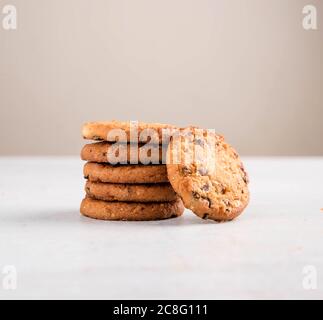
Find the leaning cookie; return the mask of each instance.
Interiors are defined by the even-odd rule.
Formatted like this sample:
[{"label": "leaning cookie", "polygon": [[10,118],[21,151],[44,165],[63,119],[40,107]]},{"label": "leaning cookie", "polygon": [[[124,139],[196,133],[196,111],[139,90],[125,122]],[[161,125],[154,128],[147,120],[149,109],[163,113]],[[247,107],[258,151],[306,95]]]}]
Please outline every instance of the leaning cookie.
[{"label": "leaning cookie", "polygon": [[[182,161],[176,163],[172,160],[167,165],[168,178],[174,189],[182,199],[185,207],[191,209],[195,214],[204,219],[212,219],[218,221],[224,221],[231,220],[240,215],[249,202],[248,178],[241,161],[235,150],[228,144],[224,140],[222,136],[214,134],[209,141],[197,137],[193,130],[191,132],[193,139],[188,139],[186,144],[171,143],[168,148],[167,155],[168,159],[173,159],[174,154],[180,155],[180,159],[185,159],[189,153],[196,152],[196,157],[193,157],[193,161],[185,163]],[[209,151],[208,156],[205,156],[205,150]]]},{"label": "leaning cookie", "polygon": [[140,144],[139,146],[130,144],[117,144],[106,142],[97,142],[84,145],[81,152],[81,159],[91,162],[105,163],[116,164],[138,163],[143,164],[160,164],[164,162],[162,158],[165,158],[167,147],[160,146],[158,145],[154,146],[144,145]]},{"label": "leaning cookie", "polygon": [[[163,138],[163,129],[174,129],[175,127],[171,125],[158,123],[131,122],[129,121],[125,122],[115,121],[106,121],[104,122],[89,122],[84,124],[82,128],[82,134],[84,139],[97,140],[102,140],[112,142],[116,141],[116,134],[119,132],[115,130],[122,130],[127,140],[126,142],[145,142],[154,137],[147,138],[147,134],[149,135],[150,130],[153,130],[155,134],[154,136],[158,141],[153,140],[157,143],[161,143]],[[131,129],[133,130],[131,135]]]},{"label": "leaning cookie", "polygon": [[90,197],[95,199],[109,201],[139,202],[167,202],[176,200],[178,197],[172,187],[169,183],[159,184],[117,184],[109,183],[93,182],[87,181],[85,187],[86,194]]},{"label": "leaning cookie", "polygon": [[95,182],[120,183],[125,183],[129,184],[136,183],[164,183],[168,181],[166,166],[167,165],[115,165],[115,166],[107,164],[97,163],[91,162],[87,162],[84,166],[83,171],[84,177],[90,181]]},{"label": "leaning cookie", "polygon": [[134,221],[159,220],[181,216],[184,211],[184,207],[182,202],[180,199],[170,202],[153,203],[153,202],[148,203],[126,202],[109,202],[100,200],[96,200],[89,198],[82,199],[80,210],[81,214],[91,218],[105,220],[123,220]]}]

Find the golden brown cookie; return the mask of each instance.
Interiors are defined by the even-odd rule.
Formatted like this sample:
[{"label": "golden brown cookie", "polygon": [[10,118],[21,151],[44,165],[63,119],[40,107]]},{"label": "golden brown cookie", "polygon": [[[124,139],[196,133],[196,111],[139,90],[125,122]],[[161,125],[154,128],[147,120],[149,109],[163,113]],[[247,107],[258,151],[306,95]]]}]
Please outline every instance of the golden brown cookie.
[{"label": "golden brown cookie", "polygon": [[184,211],[184,207],[182,202],[180,199],[170,202],[153,203],[153,202],[148,203],[128,202],[110,202],[99,200],[95,200],[90,198],[86,198],[82,200],[80,211],[83,215],[91,218],[105,220],[126,220],[133,221],[156,220],[164,219],[181,216]]},{"label": "golden brown cookie", "polygon": [[93,162],[103,163],[118,164],[134,163],[135,162],[143,164],[159,164],[163,163],[163,154],[165,158],[167,147],[157,145],[153,147],[153,151],[149,150],[149,146],[140,144],[138,147],[136,145],[128,144],[123,145],[106,142],[95,142],[97,143],[85,144],[81,152],[81,156],[82,160]]},{"label": "golden brown cookie", "polygon": [[[127,142],[147,142],[147,136],[144,135],[145,131],[148,133],[147,129],[153,129],[156,133],[156,137],[159,141],[156,143],[161,143],[162,137],[162,129],[171,129],[175,127],[167,124],[154,123],[150,123],[138,122],[136,123],[128,121],[126,122],[114,121],[106,121],[104,122],[89,122],[84,124],[82,128],[82,134],[84,139],[97,140],[101,140],[113,142],[117,140],[112,130],[120,129],[123,130],[127,138]],[[130,133],[131,128],[133,127],[135,135]],[[110,131],[111,137],[108,137]]]},{"label": "golden brown cookie", "polygon": [[[249,200],[248,182],[248,178],[241,161],[238,155],[232,147],[224,141],[223,137],[215,134],[210,141],[197,136],[192,129],[192,139],[188,139],[188,144],[176,144],[172,142],[169,146],[166,155],[172,159],[173,155],[180,154],[181,163],[172,163],[167,164],[168,177],[175,191],[182,199],[185,207],[191,209],[195,214],[204,219],[212,219],[218,221],[232,220],[240,214],[247,205]],[[194,154],[193,161],[186,163],[182,160],[189,154]],[[205,150],[211,151],[205,158]]]},{"label": "golden brown cookie", "polygon": [[168,182],[167,172],[166,165],[112,165],[99,163],[87,162],[84,166],[83,171],[84,177],[90,181],[97,182],[122,183],[163,183]]},{"label": "golden brown cookie", "polygon": [[95,199],[109,201],[141,202],[167,202],[176,200],[178,197],[172,187],[169,183],[159,184],[123,184],[107,183],[95,182],[87,181],[85,187],[86,194],[90,197]]}]

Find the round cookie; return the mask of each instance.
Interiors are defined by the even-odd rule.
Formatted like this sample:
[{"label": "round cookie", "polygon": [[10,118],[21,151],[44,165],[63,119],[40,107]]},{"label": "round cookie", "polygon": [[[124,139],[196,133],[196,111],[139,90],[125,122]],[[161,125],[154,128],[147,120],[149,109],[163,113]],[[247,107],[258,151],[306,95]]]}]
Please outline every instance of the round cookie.
[{"label": "round cookie", "polygon": [[122,183],[163,183],[168,182],[167,172],[166,165],[114,165],[90,162],[87,162],[84,166],[83,171],[84,177],[90,181],[95,182]]},{"label": "round cookie", "polygon": [[130,134],[131,128],[134,128],[134,125],[129,121],[125,122],[115,121],[106,121],[104,122],[89,122],[84,124],[82,128],[82,134],[84,139],[97,140],[101,140],[113,142],[117,140],[114,136],[108,137],[109,132],[112,133],[112,130],[119,129],[123,130],[127,138],[127,142],[147,142],[147,137],[141,134],[148,129],[153,129],[156,133],[156,137],[159,140],[155,143],[161,143],[162,139],[162,129],[172,129],[176,127],[167,124],[153,123],[136,122],[135,132],[138,134]]},{"label": "round cookie", "polygon": [[[120,163],[120,161],[115,163],[107,160],[109,155],[115,155],[116,157],[121,154],[125,154],[125,158],[120,160],[123,163],[127,163],[129,164],[132,159],[132,165],[134,161],[138,163],[145,164],[159,164],[164,163],[163,158],[166,154],[167,147],[157,145],[152,148],[157,151],[150,152],[148,145],[138,145],[138,151],[139,152],[134,152],[137,147],[134,145],[129,144],[125,145],[117,145],[112,143],[106,142],[97,142],[84,145],[81,152],[81,159],[92,162],[105,163],[110,163],[114,165]],[[131,153],[135,153],[133,154],[136,155],[131,158]],[[120,148],[124,148],[124,151],[120,151]],[[133,147],[135,149],[130,149]]]},{"label": "round cookie", "polygon": [[125,220],[134,221],[159,220],[181,216],[184,211],[184,207],[182,202],[180,199],[170,202],[152,203],[154,202],[147,203],[125,202],[110,202],[99,200],[95,200],[87,197],[82,200],[80,211],[83,215],[91,218],[105,220]]},{"label": "round cookie", "polygon": [[95,199],[109,201],[139,202],[167,202],[176,200],[178,197],[172,187],[169,183],[159,184],[119,184],[107,183],[95,182],[87,181],[85,187],[86,194],[90,197]]},{"label": "round cookie", "polygon": [[[237,153],[230,145],[225,142],[223,137],[215,134],[211,135],[211,140],[202,139],[195,134],[194,130],[191,130],[191,139],[185,140],[189,143],[176,144],[172,141],[169,145],[167,152],[167,157],[172,160],[167,165],[168,178],[175,191],[182,199],[185,207],[191,209],[195,214],[204,219],[212,219],[216,221],[224,221],[231,220],[238,216],[247,205],[249,201],[248,178],[241,161]],[[186,162],[182,161],[175,163],[173,162],[174,155],[179,154],[181,159],[185,159],[188,153],[196,154],[191,162]],[[204,156],[205,149],[209,151],[208,156]]]}]

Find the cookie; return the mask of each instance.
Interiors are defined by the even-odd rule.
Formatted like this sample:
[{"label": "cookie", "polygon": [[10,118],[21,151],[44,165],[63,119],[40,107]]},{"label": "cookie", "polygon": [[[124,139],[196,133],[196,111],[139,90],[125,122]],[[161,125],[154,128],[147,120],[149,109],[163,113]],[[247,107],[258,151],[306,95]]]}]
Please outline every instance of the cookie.
[{"label": "cookie", "polygon": [[90,197],[95,199],[109,201],[141,202],[167,202],[176,200],[178,197],[172,187],[169,183],[159,184],[119,184],[107,183],[95,182],[87,181],[85,187],[86,194]]},{"label": "cookie", "polygon": [[[212,135],[210,141],[206,141],[203,134],[202,139],[196,135],[194,130],[191,130],[191,137],[186,144],[170,143],[167,152],[167,157],[172,160],[167,165],[168,178],[177,194],[182,198],[185,207],[191,209],[195,214],[204,219],[212,219],[218,221],[223,221],[232,220],[240,214],[248,204],[249,199],[248,182],[248,178],[241,161],[237,153],[230,145],[225,142],[223,137],[216,134]],[[183,160],[188,153],[192,154],[194,149],[196,155],[191,162],[184,162]],[[179,154],[181,161],[178,163],[174,163],[174,155]],[[208,157],[204,155],[205,150],[209,150]]]},{"label": "cookie", "polygon": [[149,146],[140,144],[139,146],[130,144],[118,145],[113,143],[105,142],[97,142],[84,145],[84,146],[81,152],[81,156],[82,160],[93,162],[103,163],[118,164],[136,163],[147,164],[160,164],[164,162],[163,157],[165,158],[167,147],[156,145],[152,147],[154,151],[149,150]]},{"label": "cookie", "polygon": [[[176,127],[166,124],[155,123],[133,122],[105,121],[107,122],[89,122],[84,124],[82,128],[82,134],[84,139],[97,140],[102,140],[106,141],[113,142],[117,140],[115,134],[117,134],[116,129],[122,129],[127,139],[126,143],[127,142],[146,142],[150,139],[144,134],[149,132],[147,129],[153,129],[156,133],[156,139],[158,139],[157,143],[161,143],[163,134],[162,133],[162,129],[172,129]],[[131,128],[133,129],[132,134],[130,134]]]},{"label": "cookie", "polygon": [[84,166],[83,171],[84,177],[88,179],[93,182],[125,183],[163,183],[168,182],[167,172],[166,165],[114,165],[95,163],[91,162],[87,162]]},{"label": "cookie", "polygon": [[109,202],[100,200],[96,200],[87,197],[82,200],[80,211],[83,215],[91,218],[105,220],[126,220],[133,221],[156,220],[171,218],[181,216],[184,211],[184,207],[182,202],[180,199],[170,202],[166,202],[156,203],[152,202],[148,203],[128,202]]}]

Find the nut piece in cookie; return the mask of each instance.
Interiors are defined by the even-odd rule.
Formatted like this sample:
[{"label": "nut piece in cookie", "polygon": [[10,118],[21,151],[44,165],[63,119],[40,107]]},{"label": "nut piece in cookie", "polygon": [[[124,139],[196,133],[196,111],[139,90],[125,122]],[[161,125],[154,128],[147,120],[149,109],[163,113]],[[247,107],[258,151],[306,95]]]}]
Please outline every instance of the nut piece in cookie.
[{"label": "nut piece in cookie", "polygon": [[248,177],[243,165],[237,153],[230,145],[225,142],[223,137],[211,131],[200,132],[195,129],[189,128],[189,134],[184,133],[180,140],[181,143],[171,141],[168,147],[166,158],[170,160],[167,164],[167,172],[169,180],[177,194],[182,198],[185,207],[192,210],[195,214],[204,219],[211,219],[217,221],[226,221],[231,220],[238,216],[242,212],[249,202]]}]

